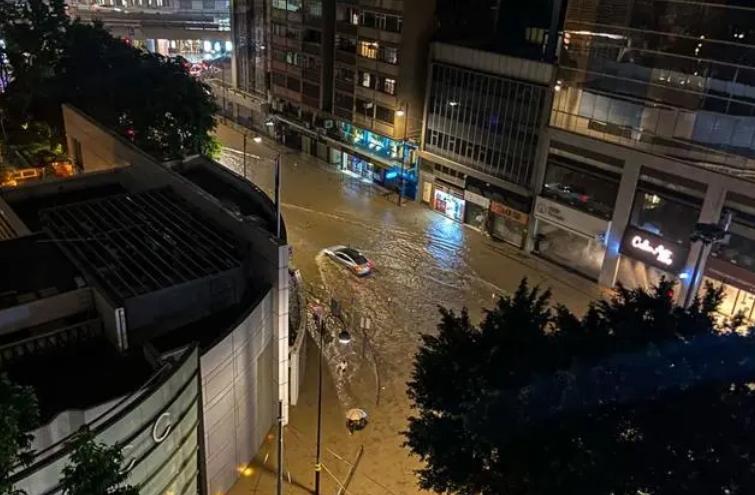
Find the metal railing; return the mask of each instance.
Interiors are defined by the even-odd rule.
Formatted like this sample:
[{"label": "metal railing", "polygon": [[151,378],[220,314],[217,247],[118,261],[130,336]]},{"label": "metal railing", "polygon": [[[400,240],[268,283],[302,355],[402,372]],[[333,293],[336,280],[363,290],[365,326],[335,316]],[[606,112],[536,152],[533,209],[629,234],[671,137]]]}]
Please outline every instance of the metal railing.
[{"label": "metal railing", "polygon": [[0,368],[5,367],[27,356],[65,347],[77,342],[88,340],[101,334],[101,322],[99,318],[93,318],[75,324],[56,329],[52,331],[37,335],[9,344],[0,347]]}]

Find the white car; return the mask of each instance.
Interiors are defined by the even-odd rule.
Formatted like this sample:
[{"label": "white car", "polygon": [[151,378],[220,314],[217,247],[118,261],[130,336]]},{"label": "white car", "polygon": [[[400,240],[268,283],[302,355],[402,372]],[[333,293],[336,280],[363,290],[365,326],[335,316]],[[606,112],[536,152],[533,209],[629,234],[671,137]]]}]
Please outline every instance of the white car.
[{"label": "white car", "polygon": [[356,249],[345,246],[333,246],[323,250],[323,253],[336,262],[346,267],[358,276],[365,276],[370,274],[373,267],[373,263]]}]

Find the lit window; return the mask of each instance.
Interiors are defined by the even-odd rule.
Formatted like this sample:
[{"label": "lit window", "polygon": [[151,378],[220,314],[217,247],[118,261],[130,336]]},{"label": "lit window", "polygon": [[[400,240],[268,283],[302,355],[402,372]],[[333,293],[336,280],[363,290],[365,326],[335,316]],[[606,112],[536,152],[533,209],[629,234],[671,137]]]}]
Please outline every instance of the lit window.
[{"label": "lit window", "polygon": [[371,59],[377,59],[378,49],[378,42],[361,41],[361,39],[358,44],[358,54],[363,57]]},{"label": "lit window", "polygon": [[385,78],[383,82],[383,90],[384,92],[389,94],[394,95],[396,94],[396,80],[394,79],[389,78]]},{"label": "lit window", "polygon": [[371,74],[363,71],[361,81],[361,85],[364,87],[372,87],[371,81],[372,79]]}]

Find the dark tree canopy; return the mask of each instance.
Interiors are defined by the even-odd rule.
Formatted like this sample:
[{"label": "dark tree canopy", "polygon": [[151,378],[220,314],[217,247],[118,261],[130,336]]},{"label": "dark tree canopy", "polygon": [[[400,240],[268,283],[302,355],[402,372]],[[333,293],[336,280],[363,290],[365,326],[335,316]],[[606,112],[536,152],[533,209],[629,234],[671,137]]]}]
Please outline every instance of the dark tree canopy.
[{"label": "dark tree canopy", "polygon": [[442,309],[438,335],[423,335],[408,393],[417,411],[405,433],[407,447],[427,463],[419,472],[421,487],[441,493],[528,495],[577,493],[584,494],[755,494],[755,460],[752,455],[755,438],[755,387],[754,338],[731,331],[733,327],[717,328],[713,313],[722,295],[711,288],[687,310],[673,304],[671,283],[665,281],[651,291],[619,289],[612,298],[594,303],[581,319],[563,307],[549,308],[550,293],[528,287],[525,280],[512,296],[502,297],[477,327],[471,324],[465,311],[459,314]]},{"label": "dark tree canopy", "polygon": [[124,465],[124,459],[121,446],[109,446],[96,442],[92,433],[87,430],[81,430],[71,442],[72,452],[69,459],[69,464],[64,467],[61,482],[61,486],[65,495],[93,495],[97,494],[120,495],[139,495],[138,489],[127,484],[128,472]]},{"label": "dark tree canopy", "polygon": [[21,142],[43,123],[46,129],[31,137],[62,141],[63,129],[61,103],[70,103],[161,160],[211,151],[212,142],[209,132],[214,126],[213,116],[217,108],[209,88],[203,83],[191,77],[183,66],[177,61],[137,49],[112,36],[99,24],[90,25],[67,19],[62,0],[31,0],[22,2],[4,2],[0,10],[0,37],[6,40],[5,53],[9,62],[5,72],[6,92],[0,95],[0,107],[9,139]]},{"label": "dark tree canopy", "polygon": [[13,488],[10,478],[13,471],[20,466],[26,466],[33,460],[33,452],[31,446],[33,438],[29,431],[36,427],[39,416],[36,396],[31,388],[12,383],[3,374],[0,378],[0,495],[15,495],[23,493]]}]

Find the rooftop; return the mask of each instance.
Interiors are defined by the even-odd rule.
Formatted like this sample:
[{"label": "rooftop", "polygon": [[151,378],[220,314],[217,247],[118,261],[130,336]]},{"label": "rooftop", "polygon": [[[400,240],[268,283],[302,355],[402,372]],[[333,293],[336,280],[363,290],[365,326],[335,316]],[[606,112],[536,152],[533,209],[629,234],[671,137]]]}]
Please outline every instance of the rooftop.
[{"label": "rooftop", "polygon": [[138,193],[117,194],[45,209],[40,212],[41,223],[50,236],[67,250],[76,264],[96,278],[103,289],[107,290],[113,299],[121,302],[128,298],[156,291],[225,271],[241,265],[241,258],[231,235],[205,219],[169,188],[162,188]]}]

